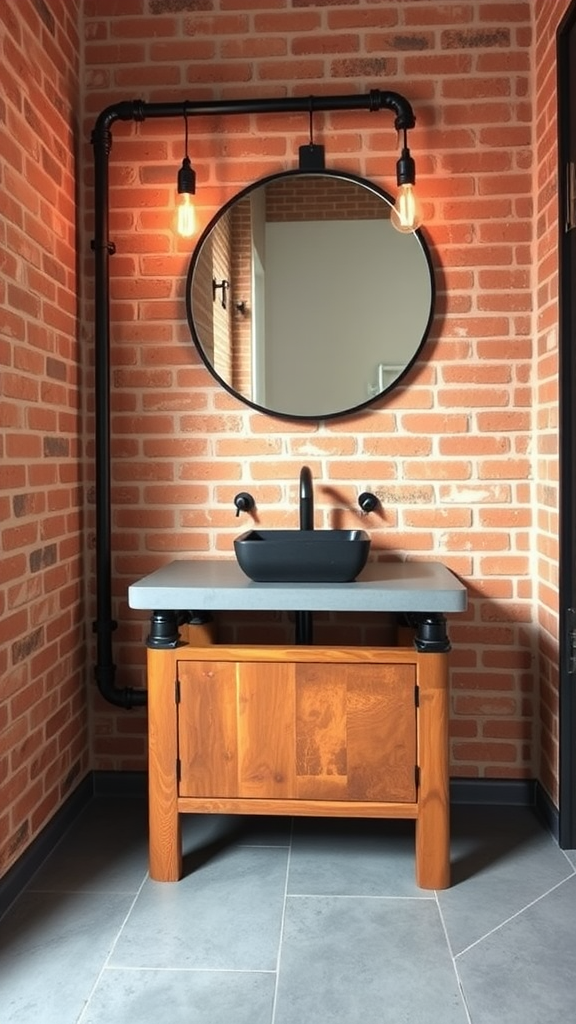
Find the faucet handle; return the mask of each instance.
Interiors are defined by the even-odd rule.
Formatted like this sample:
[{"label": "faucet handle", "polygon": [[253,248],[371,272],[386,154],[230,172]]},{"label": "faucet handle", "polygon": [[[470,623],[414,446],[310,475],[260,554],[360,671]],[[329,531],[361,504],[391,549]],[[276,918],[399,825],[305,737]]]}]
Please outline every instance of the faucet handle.
[{"label": "faucet handle", "polygon": [[362,492],[359,496],[358,503],[363,513],[367,514],[374,511],[379,506],[379,500],[376,495],[370,492]]},{"label": "faucet handle", "polygon": [[251,512],[255,507],[255,500],[251,494],[247,492],[239,492],[234,498],[234,504],[236,508],[236,517],[240,516],[240,512]]}]

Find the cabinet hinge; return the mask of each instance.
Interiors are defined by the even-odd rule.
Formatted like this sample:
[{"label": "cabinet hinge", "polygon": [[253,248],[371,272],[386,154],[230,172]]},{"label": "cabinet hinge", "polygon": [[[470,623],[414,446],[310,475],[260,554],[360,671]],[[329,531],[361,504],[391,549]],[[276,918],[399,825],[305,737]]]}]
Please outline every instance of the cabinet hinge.
[{"label": "cabinet hinge", "polygon": [[415,706],[418,707],[420,706],[419,695],[419,686],[415,684],[414,692],[414,696]]},{"label": "cabinet hinge", "polygon": [[567,620],[566,624],[567,628],[568,659],[568,673],[572,675],[576,673],[576,609],[572,608],[567,608]]},{"label": "cabinet hinge", "polygon": [[180,686],[180,680],[176,677],[175,684],[175,704],[179,704],[181,699]]},{"label": "cabinet hinge", "polygon": [[420,783],[420,769],[419,765],[415,765],[415,784],[417,788],[419,787]]}]

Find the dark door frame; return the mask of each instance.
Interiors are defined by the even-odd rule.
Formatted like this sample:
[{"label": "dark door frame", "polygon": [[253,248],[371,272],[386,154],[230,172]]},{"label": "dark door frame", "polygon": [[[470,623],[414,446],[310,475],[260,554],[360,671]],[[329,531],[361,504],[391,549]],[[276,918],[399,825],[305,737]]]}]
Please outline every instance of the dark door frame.
[{"label": "dark door frame", "polygon": [[572,1],[557,30],[557,53],[559,225],[559,328],[560,468],[560,644],[559,687],[559,841],[561,848],[576,849],[576,675],[574,671],[574,644],[576,640],[576,622],[571,610],[576,607],[576,295],[576,228],[566,231],[568,196],[568,163],[576,159],[576,95],[571,98],[569,86],[574,79],[569,70],[570,50],[569,32],[576,32],[576,0]]}]

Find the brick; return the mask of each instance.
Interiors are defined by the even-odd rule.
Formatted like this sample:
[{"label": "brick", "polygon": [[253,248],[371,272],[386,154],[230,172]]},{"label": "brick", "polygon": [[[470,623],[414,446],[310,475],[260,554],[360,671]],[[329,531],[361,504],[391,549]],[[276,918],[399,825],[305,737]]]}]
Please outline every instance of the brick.
[{"label": "brick", "polygon": [[[141,16],[136,18],[123,18],[119,17],[109,20],[108,25],[111,38],[142,39],[147,40],[151,38],[156,39],[162,36],[167,37],[174,36],[177,32],[178,25],[176,20],[165,17],[161,18],[148,18]],[[177,5],[165,3],[165,11],[169,12],[178,10]],[[161,13],[157,9],[160,5],[153,0],[151,7],[153,13]],[[97,33],[91,31],[90,36],[93,40],[99,37]],[[208,0],[205,10],[211,8],[211,0]],[[100,25],[100,30],[105,38],[104,25]],[[189,5],[180,5],[180,10],[185,9]],[[198,3],[196,9],[201,9]]]},{"label": "brick", "polygon": [[445,437],[441,437],[438,442],[440,454],[448,456],[459,455],[473,456],[484,455],[506,455],[510,450],[510,438],[483,434],[473,434],[464,436],[460,435]]},{"label": "brick", "polygon": [[467,432],[469,428],[469,416],[462,413],[453,413],[436,412],[416,414],[402,413],[401,422],[403,430],[419,434],[458,434]]},{"label": "brick", "polygon": [[517,762],[517,747],[511,743],[501,743],[494,741],[458,742],[452,743],[452,755],[456,761],[470,761],[474,763],[501,763]]},{"label": "brick", "polygon": [[402,522],[406,527],[451,529],[459,527],[470,527],[472,523],[472,515],[468,509],[457,509],[453,508],[427,509],[406,509],[402,511]]},{"label": "brick", "polygon": [[504,431],[509,432],[525,431],[529,429],[530,425],[530,414],[526,412],[511,410],[513,411],[485,412],[477,412],[476,417],[477,423],[480,430],[487,433]]},{"label": "brick", "polygon": [[491,29],[487,28],[477,29],[465,29],[445,31],[441,33],[441,46],[445,49],[477,48],[484,51],[492,47],[510,47],[511,41],[510,28],[495,27]]},{"label": "brick", "polygon": [[415,437],[393,436],[389,438],[383,437],[367,437],[363,440],[362,453],[371,456],[384,454],[391,458],[401,456],[425,456],[432,453],[432,440],[427,437]]},{"label": "brick", "polygon": [[531,740],[532,736],[532,728],[531,723],[523,721],[501,721],[491,720],[483,723],[482,732],[482,736],[487,739]]},{"label": "brick", "polygon": [[483,574],[490,575],[508,575],[513,576],[518,575],[523,576],[527,574],[528,568],[528,558],[521,556],[511,556],[485,557],[480,560],[480,569]]},{"label": "brick", "polygon": [[468,530],[467,531],[442,533],[442,544],[448,551],[461,550],[490,551],[508,550],[510,546],[510,537],[508,533],[486,532],[476,532]]},{"label": "brick", "polygon": [[530,526],[532,522],[532,512],[530,508],[524,508],[520,509],[512,507],[510,508],[499,509],[489,508],[480,510],[479,517],[481,525],[487,528],[498,526],[511,529]]},{"label": "brick", "polygon": [[504,484],[486,484],[466,483],[462,484],[443,484],[439,490],[441,500],[450,503],[462,503],[468,505],[478,504],[482,506],[489,504],[509,504],[511,499],[511,488]]},{"label": "brick", "polygon": [[483,389],[470,387],[460,388],[452,387],[439,389],[437,399],[440,405],[451,408],[460,407],[468,408],[489,406],[494,407],[504,407],[510,404],[509,391],[502,388],[487,387]]},{"label": "brick", "polygon": [[404,466],[404,475],[405,479],[446,480],[463,480],[470,479],[472,474],[471,462],[460,460],[431,460],[422,461],[405,461]]},{"label": "brick", "polygon": [[454,701],[454,709],[457,714],[478,717],[495,716],[515,716],[517,709],[517,700],[513,697],[491,696],[485,695],[480,697],[476,696],[457,696]]},{"label": "brick", "polygon": [[508,457],[506,459],[500,460],[480,460],[478,470],[479,479],[494,479],[503,478],[510,480],[515,478],[528,479],[531,474],[531,461],[527,459],[515,459]]}]

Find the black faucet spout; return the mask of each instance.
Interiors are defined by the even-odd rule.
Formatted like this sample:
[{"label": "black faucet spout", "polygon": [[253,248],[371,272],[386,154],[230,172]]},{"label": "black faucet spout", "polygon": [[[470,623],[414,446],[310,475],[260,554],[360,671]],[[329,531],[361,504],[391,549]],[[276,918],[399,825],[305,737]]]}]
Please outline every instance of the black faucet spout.
[{"label": "black faucet spout", "polygon": [[300,473],[299,500],[299,510],[300,530],[314,530],[314,511],[313,488],[311,471],[308,466],[303,466]]}]

